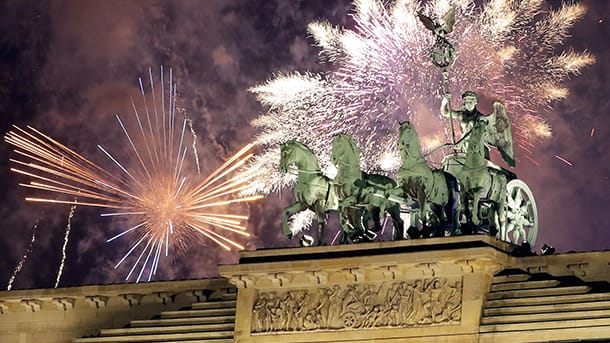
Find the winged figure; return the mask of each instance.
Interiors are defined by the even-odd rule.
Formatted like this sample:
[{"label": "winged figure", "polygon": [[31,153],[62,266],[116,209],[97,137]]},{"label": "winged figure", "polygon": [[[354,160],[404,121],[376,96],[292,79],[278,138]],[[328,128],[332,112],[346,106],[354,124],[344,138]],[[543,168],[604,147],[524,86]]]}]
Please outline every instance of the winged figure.
[{"label": "winged figure", "polygon": [[455,49],[445,37],[446,34],[452,32],[455,21],[455,10],[452,6],[440,21],[437,17],[429,17],[420,12],[416,14],[425,27],[432,31],[437,40],[430,50],[430,56],[434,65],[446,72],[447,67],[452,66],[455,61]]},{"label": "winged figure", "polygon": [[494,102],[493,107],[494,111],[488,115],[483,115],[477,108],[478,100],[478,96],[475,92],[467,91],[462,95],[463,105],[459,110],[452,110],[449,105],[449,97],[443,98],[441,106],[441,115],[460,120],[462,135],[456,144],[456,148],[465,153],[468,149],[468,141],[467,137],[470,133],[474,125],[478,121],[485,121],[487,128],[483,138],[486,149],[486,155],[488,155],[488,147],[493,146],[497,148],[505,162],[511,167],[515,167],[514,152],[514,146],[510,121],[504,104],[498,101]]},{"label": "winged figure", "polygon": [[420,12],[416,13],[418,17],[425,27],[432,31],[435,35],[439,36],[444,37],[444,35],[452,32],[455,21],[455,10],[452,6],[443,17],[442,22],[435,17],[429,17]]}]

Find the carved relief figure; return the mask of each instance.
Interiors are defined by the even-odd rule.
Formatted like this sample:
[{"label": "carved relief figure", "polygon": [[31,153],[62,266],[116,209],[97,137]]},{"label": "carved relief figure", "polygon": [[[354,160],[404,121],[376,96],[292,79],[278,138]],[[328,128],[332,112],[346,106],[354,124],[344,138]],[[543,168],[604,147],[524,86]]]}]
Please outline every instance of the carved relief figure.
[{"label": "carved relief figure", "polygon": [[461,318],[461,302],[462,291],[461,280],[456,280],[450,283],[446,278],[433,278],[389,283],[337,285],[310,290],[299,290],[260,292],[255,299],[253,309],[252,332],[263,334],[278,331],[288,332],[295,331],[330,330],[382,327],[404,327],[459,322]]},{"label": "carved relief figure", "polygon": [[413,313],[413,291],[411,287],[405,284],[401,284],[401,296],[400,300],[399,309],[403,323],[407,323],[412,324],[409,320]]},{"label": "carved relief figure", "polygon": [[408,323],[421,324],[426,323],[429,312],[429,296],[426,291],[424,287],[424,280],[416,280],[412,287],[413,291],[412,310],[413,308],[412,316],[408,319]]},{"label": "carved relief figure", "polygon": [[400,309],[402,288],[400,283],[395,282],[388,291],[386,297],[385,302],[388,309],[387,313],[388,319],[388,325],[392,326],[396,326],[400,323],[402,319],[400,313]]},{"label": "carved relief figure", "polygon": [[267,306],[268,302],[268,298],[264,292],[257,300],[254,305],[253,312],[253,317],[255,326],[261,327],[270,321],[270,314],[269,310]]},{"label": "carved relief figure", "polygon": [[340,294],[341,290],[338,285],[334,285],[331,292],[331,290],[327,288],[327,292],[329,299],[330,304],[328,316],[326,319],[326,323],[325,327],[330,328],[339,327],[339,314],[341,309],[340,304],[341,295]]}]

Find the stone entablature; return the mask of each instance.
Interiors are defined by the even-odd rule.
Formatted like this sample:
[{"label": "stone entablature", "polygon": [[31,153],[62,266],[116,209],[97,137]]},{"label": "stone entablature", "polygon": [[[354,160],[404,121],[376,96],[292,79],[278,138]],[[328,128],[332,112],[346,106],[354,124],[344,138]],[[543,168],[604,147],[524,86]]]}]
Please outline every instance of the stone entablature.
[{"label": "stone entablature", "polygon": [[[241,252],[240,264],[220,267],[220,272],[239,288],[237,304],[235,342],[365,342],[372,341],[395,342],[515,342],[570,338],[610,339],[610,293],[607,286],[596,289],[583,285],[570,286],[573,278],[599,285],[599,281],[610,282],[610,252],[569,253],[544,256],[520,256],[523,252],[517,247],[484,235],[404,241],[367,243],[341,246],[266,250]],[[493,301],[487,302],[493,282],[509,282],[494,286]],[[512,307],[525,301],[537,306]],[[556,307],[566,311],[549,317]],[[585,325],[596,325],[595,330]],[[561,321],[565,317],[573,321]]]},{"label": "stone entablature", "polygon": [[[478,235],[408,241],[368,243],[342,246],[264,250],[241,253],[240,265],[221,266],[221,273],[239,287],[235,325],[236,342],[409,342],[534,342],[576,339],[610,339],[610,288],[595,289],[586,285],[561,284],[561,280],[579,279],[599,286],[599,281],[610,282],[610,252],[594,252],[518,257],[511,252],[515,248],[487,236]],[[0,342],[39,343],[71,342],[74,338],[95,334],[103,328],[122,328],[131,320],[150,319],[165,311],[172,311],[214,298],[232,286],[227,279],[181,281],[75,287],[71,288],[0,292]]]},{"label": "stone entablature", "polygon": [[[466,273],[492,272],[509,263],[510,256],[505,253],[511,249],[508,244],[482,236],[470,236],[470,239],[456,238],[443,238],[394,242],[368,243],[354,245],[289,249],[281,249],[241,252],[240,264],[231,266],[220,266],[221,274],[226,277],[239,288],[252,288],[260,289],[281,287],[285,288],[294,287],[301,288],[332,284],[341,284],[412,279],[417,277],[460,276]],[[288,255],[291,250],[294,254]]]},{"label": "stone entablature", "polygon": [[267,250],[241,253],[240,265],[221,266],[220,272],[239,288],[237,304],[235,342],[298,342],[359,341],[429,336],[431,338],[452,331],[456,341],[467,341],[476,336],[485,294],[488,290],[492,276],[510,262],[509,245],[485,236],[370,243],[341,246]]},{"label": "stone entablature", "polygon": [[52,289],[15,290],[0,292],[0,342],[71,342],[73,338],[96,334],[100,328],[112,328],[121,327],[135,319],[149,319],[165,310],[175,310],[199,302],[203,302],[217,294],[224,294],[226,289],[232,287],[223,277],[215,279],[175,281],[131,284],[99,285]]},{"label": "stone entablature", "polygon": [[[146,303],[168,304],[173,302],[176,297],[183,298],[189,303],[207,300],[205,294],[210,294],[217,290],[224,290],[229,286],[225,278],[213,279],[125,284],[85,286],[51,289],[0,291],[0,313],[5,314],[11,312],[36,312],[42,309],[66,311],[77,307],[89,307],[98,309],[105,308],[108,304],[120,306],[125,305],[131,307]],[[178,301],[185,302],[179,298]]]}]

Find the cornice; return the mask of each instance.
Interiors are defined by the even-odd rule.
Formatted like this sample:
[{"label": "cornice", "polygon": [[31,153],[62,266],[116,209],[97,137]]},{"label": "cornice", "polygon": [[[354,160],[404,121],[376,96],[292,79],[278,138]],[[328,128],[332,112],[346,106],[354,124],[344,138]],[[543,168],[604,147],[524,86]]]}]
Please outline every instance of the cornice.
[{"label": "cornice", "polygon": [[51,289],[13,290],[0,292],[0,316],[13,312],[68,311],[80,308],[95,309],[100,310],[110,306],[132,307],[144,304],[159,304],[166,305],[174,302],[178,296],[192,302],[204,301],[215,292],[221,292],[232,286],[223,277],[214,279],[192,280],[127,284],[98,285]]}]

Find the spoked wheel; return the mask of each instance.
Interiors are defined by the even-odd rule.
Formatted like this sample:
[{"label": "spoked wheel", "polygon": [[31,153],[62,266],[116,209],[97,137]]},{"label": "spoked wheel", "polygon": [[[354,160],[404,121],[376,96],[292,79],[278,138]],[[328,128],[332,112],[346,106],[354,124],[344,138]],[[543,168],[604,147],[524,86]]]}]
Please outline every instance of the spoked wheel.
[{"label": "spoked wheel", "polygon": [[536,203],[532,193],[528,186],[522,181],[518,179],[514,179],[507,183],[506,220],[506,229],[502,236],[502,240],[515,244],[522,245],[525,240],[533,247],[537,238],[538,228],[538,216]]},{"label": "spoked wheel", "polygon": [[343,324],[346,328],[353,328],[357,326],[357,317],[354,313],[350,312],[348,312],[344,314],[342,318]]}]

